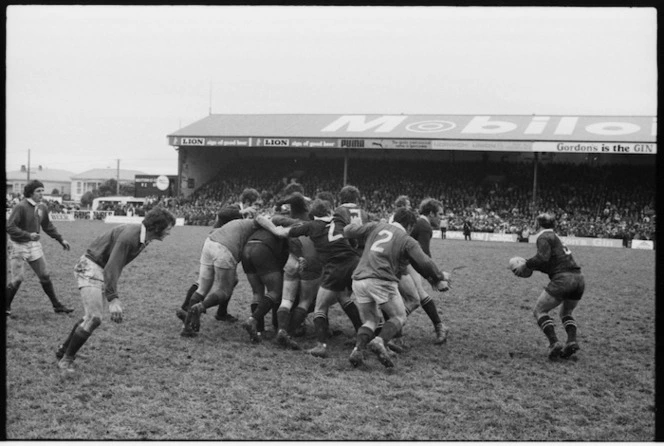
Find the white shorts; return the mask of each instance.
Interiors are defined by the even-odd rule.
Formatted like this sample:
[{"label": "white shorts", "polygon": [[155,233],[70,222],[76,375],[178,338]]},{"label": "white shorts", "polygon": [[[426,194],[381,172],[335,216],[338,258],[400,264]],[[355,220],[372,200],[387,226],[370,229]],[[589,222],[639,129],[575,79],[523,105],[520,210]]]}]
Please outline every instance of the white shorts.
[{"label": "white shorts", "polygon": [[207,238],[205,242],[201,253],[200,262],[201,266],[210,266],[214,265],[214,267],[222,269],[231,269],[235,270],[237,266],[237,262],[230,251],[226,246]]},{"label": "white shorts", "polygon": [[370,278],[366,279],[358,280],[353,280],[352,289],[358,303],[370,303],[374,302],[379,305],[381,305],[397,298],[401,298],[398,288],[398,283],[396,282],[383,280],[379,279]]},{"label": "white shorts", "polygon": [[74,269],[76,278],[78,283],[78,288],[91,287],[103,290],[104,281],[103,268],[84,255],[79,260]]},{"label": "white shorts", "polygon": [[10,260],[23,260],[30,262],[40,259],[43,255],[43,250],[40,241],[18,242],[11,241]]}]

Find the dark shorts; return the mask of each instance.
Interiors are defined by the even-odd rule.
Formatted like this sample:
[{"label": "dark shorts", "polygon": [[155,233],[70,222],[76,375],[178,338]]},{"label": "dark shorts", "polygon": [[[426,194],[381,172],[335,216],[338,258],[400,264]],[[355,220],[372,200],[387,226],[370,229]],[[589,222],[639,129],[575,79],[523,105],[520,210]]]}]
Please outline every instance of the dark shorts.
[{"label": "dark shorts", "polygon": [[262,243],[248,242],[243,249],[242,260],[242,264],[245,274],[251,274],[264,275],[269,273],[282,271],[285,263],[283,259],[279,259],[269,247]]},{"label": "dark shorts", "polygon": [[563,300],[580,300],[585,290],[585,285],[584,276],[579,273],[573,273],[564,273],[556,274],[545,288],[545,291],[555,298]]},{"label": "dark shorts", "polygon": [[329,262],[323,268],[322,280],[320,286],[323,288],[333,291],[343,291],[347,289],[352,289],[352,275],[359,262],[359,256],[351,256],[339,261]]}]

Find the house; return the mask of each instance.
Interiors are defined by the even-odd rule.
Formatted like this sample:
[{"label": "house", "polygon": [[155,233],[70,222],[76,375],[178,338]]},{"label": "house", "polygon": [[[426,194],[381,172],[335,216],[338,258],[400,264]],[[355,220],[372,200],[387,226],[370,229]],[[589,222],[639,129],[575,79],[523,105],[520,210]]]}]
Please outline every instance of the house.
[{"label": "house", "polygon": [[71,189],[71,199],[78,202],[85,193],[96,189],[110,179],[115,179],[121,184],[134,184],[136,175],[145,175],[144,172],[133,170],[107,168],[105,169],[92,169],[72,176],[70,185]]},{"label": "house", "polygon": [[31,168],[28,181],[28,172],[26,166],[22,165],[20,170],[6,172],[6,194],[23,194],[24,187],[28,182],[36,179],[40,181],[44,184],[45,194],[50,195],[71,195],[71,188],[73,172],[57,169],[46,168],[41,166]]}]

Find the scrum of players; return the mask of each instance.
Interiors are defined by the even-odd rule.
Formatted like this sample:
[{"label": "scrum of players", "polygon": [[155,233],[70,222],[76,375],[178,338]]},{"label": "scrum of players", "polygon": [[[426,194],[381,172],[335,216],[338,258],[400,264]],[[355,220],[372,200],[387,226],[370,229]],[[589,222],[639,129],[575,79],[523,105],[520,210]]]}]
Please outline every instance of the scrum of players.
[{"label": "scrum of players", "polygon": [[[263,342],[266,315],[271,315],[276,344],[286,349],[303,350],[296,338],[303,335],[306,317],[312,312],[316,344],[305,352],[320,358],[329,357],[328,340],[337,333],[328,322],[329,308],[338,303],[355,330],[355,343],[348,360],[355,367],[362,365],[371,351],[386,368],[394,367],[396,356],[408,348],[404,341],[404,329],[409,315],[420,306],[434,325],[434,344],[445,344],[450,330],[441,320],[435,302],[424,285],[425,279],[436,293],[450,290],[451,274],[441,270],[431,258],[430,243],[434,229],[438,229],[444,210],[440,201],[430,198],[423,200],[417,211],[412,209],[408,197],[402,196],[395,201],[395,211],[388,221],[376,219],[360,207],[360,191],[352,185],[345,185],[338,193],[339,205],[331,192],[321,192],[312,199],[306,196],[301,184],[291,183],[284,190],[274,209],[263,209],[258,192],[254,189],[245,189],[238,204],[220,209],[214,228],[205,241],[201,254],[198,280],[188,291],[177,315],[183,322],[182,337],[196,337],[201,328],[200,319],[207,309],[217,306],[216,320],[231,322],[238,320],[226,311],[234,289],[238,283],[237,267],[240,262],[252,290],[251,315],[241,323],[251,343]],[[577,325],[571,314],[584,292],[583,277],[569,250],[553,231],[555,220],[549,213],[538,216],[537,254],[526,261],[509,264],[517,277],[529,277],[534,269],[549,275],[550,281],[539,297],[533,311],[537,323],[549,341],[549,359],[570,358],[579,350],[576,334]],[[547,314],[557,306],[568,339],[563,345],[556,336],[553,319]]]},{"label": "scrum of players", "polygon": [[[435,303],[424,285],[425,279],[437,293],[450,290],[450,273],[442,271],[431,258],[430,242],[443,217],[443,204],[433,198],[423,199],[418,211],[412,210],[407,195],[396,199],[394,214],[387,221],[375,219],[360,207],[360,190],[348,184],[339,191],[339,205],[331,192],[319,192],[313,200],[305,196],[301,184],[291,183],[285,187],[275,209],[263,209],[259,193],[253,188],[244,189],[239,204],[222,207],[201,251],[198,280],[188,289],[183,303],[176,313],[183,323],[181,336],[195,338],[201,329],[201,315],[216,306],[216,320],[233,323],[239,320],[228,313],[228,304],[238,283],[237,267],[241,263],[252,292],[251,315],[241,324],[253,344],[262,342],[265,331],[265,317],[270,314],[277,344],[287,349],[302,350],[295,338],[302,335],[307,314],[312,313],[316,344],[306,352],[320,358],[328,357],[328,341],[335,333],[328,321],[329,309],[338,302],[355,330],[355,345],[348,359],[355,368],[365,362],[367,352],[372,352],[385,367],[394,367],[395,355],[405,350],[404,329],[409,315],[421,306],[433,325],[436,345],[447,342],[449,329],[441,320]],[[95,239],[75,267],[85,315],[73,327],[57,350],[58,366],[64,373],[72,373],[77,352],[101,324],[106,305],[114,322],[121,322],[123,312],[116,286],[122,269],[145,249],[151,240],[164,240],[175,223],[174,215],[157,207],[147,215],[141,225],[121,225]],[[567,359],[578,353],[577,326],[573,313],[585,291],[584,277],[570,250],[554,232],[555,217],[544,212],[537,217],[536,254],[528,259],[513,256],[508,265],[516,277],[528,278],[536,270],[548,275],[549,281],[537,299],[533,311],[534,318],[549,342],[548,355],[550,360]],[[8,232],[12,239],[12,281],[6,289],[6,317],[11,317],[10,306],[20,283],[25,261],[31,265],[44,262],[39,237],[40,228],[69,248],[50,221],[46,210],[38,214],[29,210],[39,206],[41,182],[34,181],[27,186],[25,202],[13,211],[8,221]],[[72,312],[58,301],[45,272],[43,284],[56,312]],[[567,340],[563,343],[558,339],[550,312],[557,307]]]}]

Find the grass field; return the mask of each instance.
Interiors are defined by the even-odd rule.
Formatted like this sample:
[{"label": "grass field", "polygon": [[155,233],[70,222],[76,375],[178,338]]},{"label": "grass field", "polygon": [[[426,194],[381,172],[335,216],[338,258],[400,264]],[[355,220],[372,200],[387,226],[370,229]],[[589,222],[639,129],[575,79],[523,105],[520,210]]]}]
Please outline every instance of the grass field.
[{"label": "grass field", "polygon": [[[571,247],[586,276],[586,293],[576,311],[581,349],[576,359],[551,363],[547,358],[547,344],[530,311],[547,278],[539,272],[529,279],[518,279],[505,268],[510,256],[531,257],[535,245],[433,240],[434,259],[447,271],[457,266],[468,266],[455,273],[452,291],[435,297],[442,319],[452,329],[447,345],[433,346],[433,328],[422,309],[412,314],[404,332],[411,349],[397,357],[395,369],[386,369],[372,356],[357,370],[347,361],[354,340],[352,326],[338,306],[332,307],[330,325],[344,331],[330,342],[330,359],[316,359],[303,352],[285,351],[269,340],[253,346],[240,325],[215,321],[211,312],[203,316],[199,338],[180,338],[181,324],[174,313],[197,274],[199,252],[209,227],[176,227],[164,242],[155,242],[122,272],[119,288],[126,319],[119,325],[106,320],[79,353],[75,378],[62,380],[56,366],[55,349],[82,313],[72,267],[94,236],[110,228],[102,222],[58,222],[58,229],[73,246],[69,253],[48,237],[43,243],[57,293],[75,312],[67,316],[54,314],[32,270],[16,297],[6,329],[6,434],[8,439],[157,440],[296,440],[651,441],[655,439],[655,252],[639,250]],[[230,312],[242,319],[248,317],[251,292],[240,267],[240,281],[230,305]],[[307,347],[315,344],[309,319],[309,334],[299,341]],[[554,317],[559,337],[566,338],[557,313]]]}]

